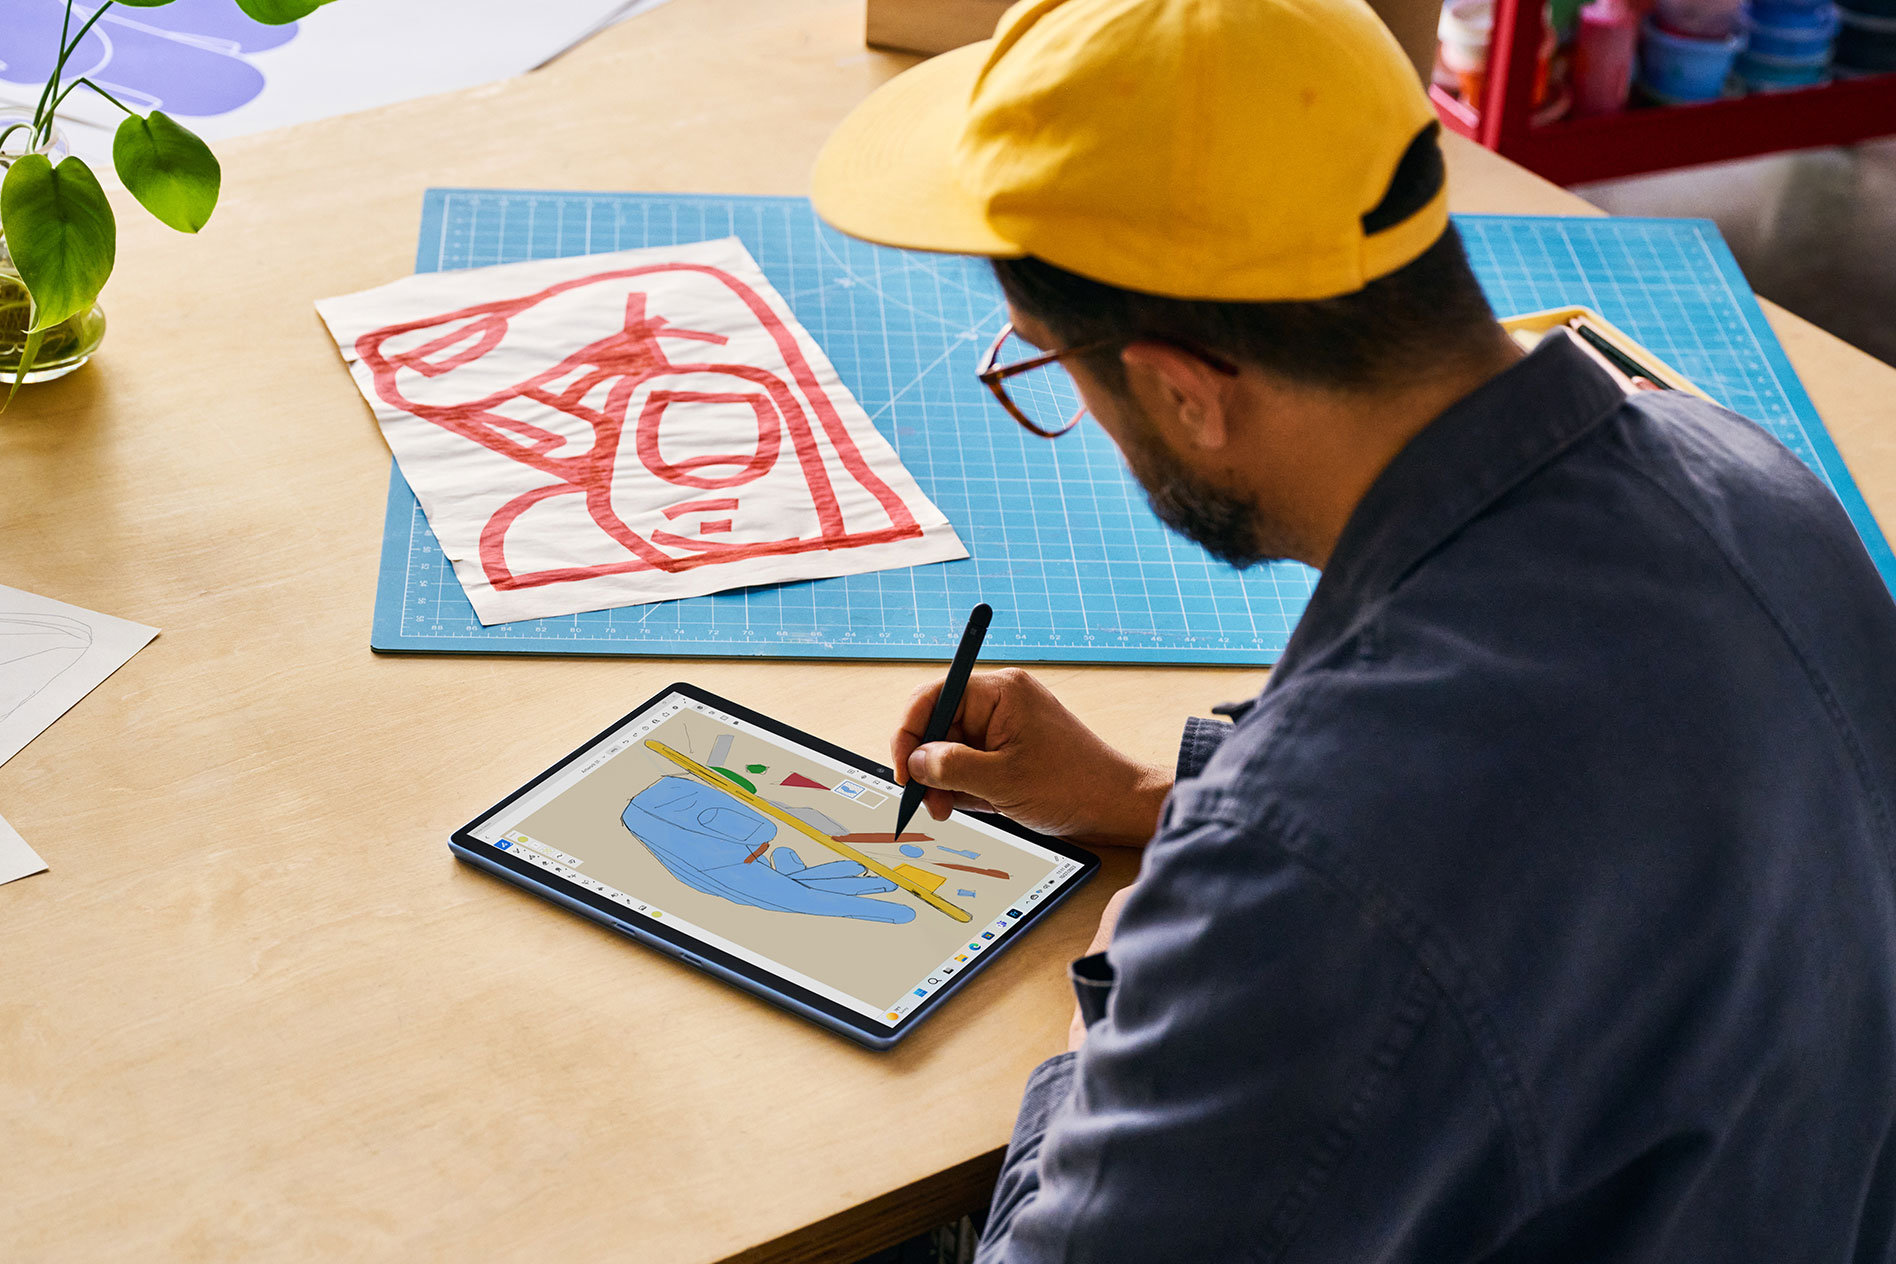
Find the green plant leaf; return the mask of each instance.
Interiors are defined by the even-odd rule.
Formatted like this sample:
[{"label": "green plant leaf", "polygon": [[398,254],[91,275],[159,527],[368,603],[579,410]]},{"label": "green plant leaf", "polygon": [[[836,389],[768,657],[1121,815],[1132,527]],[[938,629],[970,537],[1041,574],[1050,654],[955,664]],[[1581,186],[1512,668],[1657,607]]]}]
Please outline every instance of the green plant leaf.
[{"label": "green plant leaf", "polygon": [[95,176],[81,159],[69,156],[55,166],[42,154],[30,154],[12,162],[0,187],[0,224],[15,265],[34,302],[34,329],[43,331],[91,308],[113,269],[117,229],[110,205]]},{"label": "green plant leaf", "polygon": [[247,15],[258,22],[274,25],[286,24],[303,18],[332,0],[236,0],[238,7]]},{"label": "green plant leaf", "polygon": [[221,178],[220,165],[207,144],[161,112],[153,111],[149,117],[127,116],[117,129],[113,146],[113,164],[124,185],[155,218],[180,232],[195,233],[205,225],[216,206]]}]

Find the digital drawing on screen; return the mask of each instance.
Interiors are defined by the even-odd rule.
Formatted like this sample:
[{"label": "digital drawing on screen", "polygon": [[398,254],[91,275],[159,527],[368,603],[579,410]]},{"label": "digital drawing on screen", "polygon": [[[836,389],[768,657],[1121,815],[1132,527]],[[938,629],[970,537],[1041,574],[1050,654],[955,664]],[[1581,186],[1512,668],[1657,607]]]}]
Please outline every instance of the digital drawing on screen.
[{"label": "digital drawing on screen", "polygon": [[[693,813],[694,837],[718,836],[728,844],[758,843],[738,865],[743,868],[759,859],[770,837],[760,833],[772,820],[843,857],[812,870],[789,848],[778,848],[769,859],[776,872],[768,879],[753,872],[734,877],[720,872],[714,879],[697,870],[704,880],[731,887],[727,897],[769,908],[755,893],[783,894],[787,886],[801,889],[795,903],[781,905],[787,910],[897,922],[912,921],[915,911],[907,905],[882,905],[885,910],[899,910],[904,916],[861,911],[859,900],[901,888],[954,920],[967,922],[971,914],[937,894],[946,877],[905,863],[889,868],[841,839],[842,830],[822,830],[787,807],[760,798],[717,771],[704,766],[657,740],[646,740],[646,748],[679,765],[698,779],[689,800],[675,788],[658,797],[678,807],[675,817]],[[639,820],[655,833],[667,832],[653,824],[657,800],[639,810]],[[701,789],[723,797],[729,803],[705,802]],[[627,808],[626,827],[639,835],[630,818],[637,800]],[[754,822],[741,836],[720,834],[723,829],[739,830]],[[683,877],[661,853],[661,862]],[[904,847],[904,853],[920,854],[920,848]],[[701,890],[711,889],[692,881]]]},{"label": "digital drawing on screen", "polygon": [[776,823],[719,790],[684,777],[668,776],[653,784],[629,802],[622,817],[626,829],[676,877],[697,890],[743,904],[790,913],[902,923],[914,920],[913,908],[872,898],[898,889],[894,882],[868,873],[862,866],[843,858],[811,866],[790,846],[770,846],[780,830]]},{"label": "digital drawing on screen", "polygon": [[[492,822],[492,840],[527,863],[546,866],[597,895],[629,903],[639,913],[704,936],[727,951],[747,950],[855,999],[876,1014],[908,1004],[911,990],[971,941],[1007,925],[1006,914],[1054,874],[1061,858],[988,822],[961,814],[893,835],[897,804],[885,776],[849,766],[692,703],[672,707],[614,736],[571,777]],[[861,796],[836,795],[839,784],[864,790]]]}]

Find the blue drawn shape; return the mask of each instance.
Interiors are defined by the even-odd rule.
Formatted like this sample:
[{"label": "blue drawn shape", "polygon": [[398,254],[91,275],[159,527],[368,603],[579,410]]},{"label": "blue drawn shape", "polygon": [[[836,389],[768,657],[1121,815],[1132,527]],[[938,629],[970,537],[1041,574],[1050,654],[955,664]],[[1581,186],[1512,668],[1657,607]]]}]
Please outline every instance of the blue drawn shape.
[{"label": "blue drawn shape", "polygon": [[[253,101],[267,85],[263,73],[245,59],[250,54],[282,45],[296,36],[296,24],[273,27],[251,21],[228,0],[175,0],[162,8],[111,8],[86,35],[67,64],[64,77],[69,83],[86,76],[127,104],[142,109],[158,108],[187,118],[225,114]],[[29,86],[41,85],[51,71],[64,13],[64,0],[14,0],[0,19],[0,44],[8,53],[0,68],[0,81]]]},{"label": "blue drawn shape", "polygon": [[965,889],[958,889],[957,896],[964,898],[978,898],[976,891]]},{"label": "blue drawn shape", "polygon": [[756,854],[777,836],[777,824],[726,793],[688,778],[667,775],[633,797],[621,816],[626,829],[675,877],[698,891],[738,903],[775,911],[900,924],[914,920],[913,907],[867,897],[897,890],[895,885],[845,858],[809,867],[791,847],[776,846],[767,859]]},{"label": "blue drawn shape", "polygon": [[937,845],[940,850],[961,856],[971,860],[980,859],[980,853],[976,851],[949,847],[942,845]]},{"label": "blue drawn shape", "polygon": [[918,846],[910,844],[904,844],[899,847],[900,854],[910,858],[920,858],[923,854],[923,849]]}]

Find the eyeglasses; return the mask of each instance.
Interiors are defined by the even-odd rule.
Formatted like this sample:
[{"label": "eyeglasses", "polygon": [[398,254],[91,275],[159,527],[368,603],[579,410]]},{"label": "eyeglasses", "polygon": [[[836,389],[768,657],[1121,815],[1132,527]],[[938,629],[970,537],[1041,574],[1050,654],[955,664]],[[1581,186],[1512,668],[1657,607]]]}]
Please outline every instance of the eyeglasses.
[{"label": "eyeglasses", "polygon": [[[1087,410],[1067,374],[1033,374],[1069,356],[1087,354],[1136,341],[1156,341],[1175,347],[1195,356],[1220,373],[1235,377],[1240,371],[1236,365],[1201,349],[1170,338],[1144,336],[1096,340],[1049,352],[1041,352],[1019,335],[1011,321],[1004,326],[978,366],[978,378],[988,387],[1004,410],[1019,424],[1039,437],[1054,439],[1074,429],[1084,417]],[[1001,363],[1008,355],[1025,357]]]}]

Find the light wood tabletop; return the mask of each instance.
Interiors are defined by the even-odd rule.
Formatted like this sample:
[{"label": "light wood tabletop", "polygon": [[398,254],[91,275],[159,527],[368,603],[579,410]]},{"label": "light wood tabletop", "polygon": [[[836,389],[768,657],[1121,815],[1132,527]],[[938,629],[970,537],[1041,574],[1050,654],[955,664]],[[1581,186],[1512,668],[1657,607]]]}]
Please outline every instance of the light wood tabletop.
[{"label": "light wood tabletop", "polygon": [[[1029,1069],[1063,1047],[1071,1001],[1063,971],[1138,858],[1113,854],[1103,876],[894,1053],[870,1053],[454,863],[444,845],[450,829],[668,681],[684,677],[854,749],[880,755],[905,694],[932,669],[910,664],[374,656],[367,646],[389,454],[311,305],[410,272],[423,189],[446,185],[799,194],[830,126],[907,60],[863,50],[861,0],[676,0],[527,78],[223,144],[225,201],[201,238],[177,238],[121,205],[120,266],[104,300],[112,325],[97,361],[69,379],[28,390],[0,420],[0,582],[163,628],[159,639],[0,770],[0,812],[48,859],[52,872],[0,888],[0,1251],[9,1261],[393,1259],[682,1261],[852,1258],[983,1203]],[[1896,373],[1777,311],[1773,320],[1876,512],[1896,524]],[[1169,761],[1182,717],[1257,689],[1261,671],[1050,667],[1040,674],[1109,738],[1145,758]],[[1451,138],[1455,202],[1461,210],[1579,213],[1578,200]]]}]

